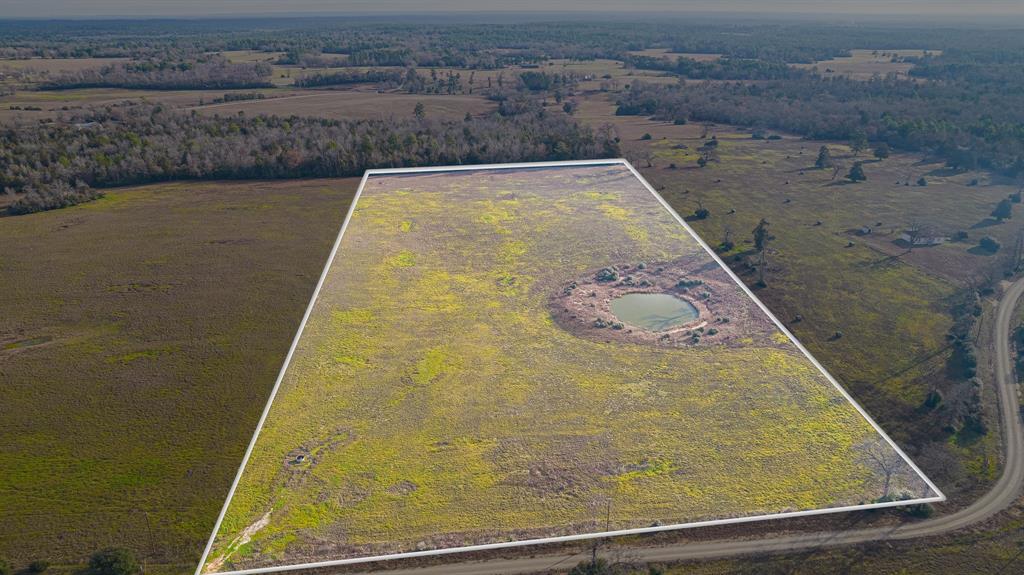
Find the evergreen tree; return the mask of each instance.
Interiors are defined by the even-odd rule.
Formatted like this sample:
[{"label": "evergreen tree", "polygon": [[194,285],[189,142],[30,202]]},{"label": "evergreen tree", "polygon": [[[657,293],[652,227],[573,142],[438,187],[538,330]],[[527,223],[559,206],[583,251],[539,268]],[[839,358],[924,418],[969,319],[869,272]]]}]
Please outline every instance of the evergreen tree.
[{"label": "evergreen tree", "polygon": [[851,168],[847,176],[846,177],[852,182],[859,182],[867,180],[866,174],[865,174],[861,163],[857,161]]},{"label": "evergreen tree", "polygon": [[993,217],[1000,221],[1012,218],[1012,204],[1009,198],[1005,198],[999,202],[996,207],[991,213],[992,217]]},{"label": "evergreen tree", "polygon": [[818,156],[814,166],[820,169],[828,168],[833,166],[833,162],[829,148],[823,144],[819,150]]}]

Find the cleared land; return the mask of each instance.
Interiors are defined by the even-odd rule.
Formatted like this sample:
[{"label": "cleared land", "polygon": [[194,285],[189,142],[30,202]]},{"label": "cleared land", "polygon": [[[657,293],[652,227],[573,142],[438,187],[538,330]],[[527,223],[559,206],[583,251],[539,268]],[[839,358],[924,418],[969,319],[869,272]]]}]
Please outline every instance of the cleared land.
[{"label": "cleared land", "polygon": [[643,50],[636,50],[628,52],[630,55],[639,56],[662,57],[673,57],[676,59],[685,58],[697,61],[714,61],[722,58],[723,54],[707,53],[688,53],[672,52],[666,48],[650,48]]},{"label": "cleared land", "polygon": [[0,554],[23,565],[40,557],[57,563],[81,561],[96,549],[114,545],[132,548],[149,562],[176,563],[179,574],[194,567],[217,513],[329,249],[338,218],[345,212],[358,180],[284,182],[216,182],[165,184],[110,191],[106,198],[82,206],[0,220],[0,285],[4,285],[0,332],[0,446]]},{"label": "cleared land", "polygon": [[[85,377],[41,394],[27,407],[3,394],[0,405],[20,405],[10,432],[52,437],[50,442],[29,442],[26,451],[7,455],[31,473],[0,475],[0,510],[37,508],[40,514],[0,521],[0,553],[22,565],[37,557],[74,563],[102,545],[125,544],[149,559],[192,567],[281,361],[354,185],[310,182],[210,182],[149,186],[108,193],[109,198],[88,206],[0,220],[0,284],[27,290],[5,306],[0,325],[23,358],[44,354],[31,370],[0,361],[0,371],[20,388],[41,374],[90,373]],[[966,441],[955,436],[919,451],[914,446],[942,434],[918,408],[930,389],[947,380],[949,298],[970,275],[994,268],[1015,243],[1020,206],[1014,219],[995,226],[988,216],[995,203],[1018,187],[982,172],[951,173],[918,155],[895,153],[887,160],[865,164],[868,182],[831,187],[830,172],[798,170],[812,165],[818,143],[789,137],[767,143],[726,125],[709,128],[725,141],[718,160],[699,170],[695,165],[703,125],[680,126],[614,114],[614,94],[580,93],[572,98],[582,104],[576,117],[595,125],[614,123],[628,149],[651,150],[653,167],[634,161],[680,214],[693,213],[699,198],[712,214],[691,224],[714,246],[729,226],[739,246],[728,260],[750,251],[750,231],[762,216],[773,223],[768,286],[757,293],[911,455],[948,495],[965,498],[959,488],[994,480],[998,459],[997,434]],[[107,481],[110,467],[132,469],[129,452],[110,447],[114,435],[129,446],[146,445],[166,432],[162,417],[136,418],[130,427],[111,431],[108,419],[83,417],[94,407],[78,405],[81,382],[109,378],[115,366],[61,351],[65,348],[29,345],[43,330],[19,326],[59,326],[69,319],[53,314],[34,294],[53,294],[52,301],[80,302],[83,312],[103,321],[128,308],[134,323],[148,326],[145,341],[181,331],[179,301],[135,294],[139,306],[93,297],[105,289],[80,280],[90,262],[102,274],[129,264],[147,273],[143,261],[174,261],[184,276],[193,277],[188,313],[203,317],[208,330],[226,334],[223,341],[233,352],[217,369],[222,381],[249,372],[254,350],[274,348],[276,355],[260,362],[259,390],[249,387],[219,402],[216,416],[192,420],[180,440],[189,444],[189,433],[211,438],[194,455],[220,480],[179,479],[178,452],[160,448],[150,454],[155,466],[169,460],[170,476],[146,479],[153,487],[126,490],[120,481]],[[224,95],[225,91],[72,90],[57,92],[22,92],[0,99],[0,120],[54,116],[63,107],[145,98],[189,107]],[[149,381],[152,361],[178,365],[174,373],[200,383],[211,378],[190,344],[152,358],[116,366],[123,381]],[[892,256],[891,229],[916,220],[946,233],[965,228],[970,239]],[[214,207],[223,233],[239,243],[194,254],[190,233],[203,206]],[[630,82],[630,72],[611,60],[574,64],[597,77],[580,88],[597,90],[605,73],[617,78],[620,89]],[[149,538],[142,508],[157,508],[169,501],[197,501],[190,511],[157,525]],[[978,237],[986,233],[997,237],[1005,248],[994,256],[975,251]],[[248,241],[269,232],[290,255],[283,258]],[[97,220],[74,235],[57,233],[81,212]],[[263,268],[259,284],[249,283],[236,269],[242,262]],[[62,254],[59,265],[17,272],[38,264],[38,254]],[[381,112],[370,104],[343,109],[351,117]],[[236,324],[240,309],[257,324],[258,330],[240,329]],[[882,220],[882,231],[862,238],[854,230]],[[52,479],[57,466],[76,470],[67,483]],[[841,163],[850,163],[844,144],[829,143]],[[270,97],[306,93],[298,89],[260,90]],[[90,499],[69,499],[69,492],[88,484]],[[239,421],[223,443],[226,414]],[[45,111],[8,110],[11,104],[40,105]],[[110,231],[144,229],[151,223],[157,226],[144,235]],[[209,259],[229,248],[232,263]],[[75,438],[74,452],[52,436]],[[182,412],[198,400],[176,397]],[[195,236],[197,251],[213,230]],[[913,185],[920,175],[928,178],[927,188]],[[644,74],[644,81],[676,81]],[[93,363],[111,370],[92,375]],[[221,294],[224,285],[232,286],[233,298]],[[302,193],[329,185],[333,191]],[[259,113],[259,101],[246,114]],[[478,70],[477,85],[487,78]]]},{"label": "cleared land", "polygon": [[328,90],[293,94],[281,97],[202,106],[195,109],[202,112],[229,115],[242,111],[248,114],[303,115],[338,119],[361,118],[411,117],[417,103],[424,103],[424,113],[431,117],[447,119],[462,119],[466,114],[479,115],[494,109],[496,104],[478,96],[447,95],[441,96],[349,91],[332,91]]},{"label": "cleared land", "polygon": [[919,58],[927,54],[939,55],[942,51],[910,50],[879,50],[858,49],[850,51],[851,55],[847,57],[840,57],[808,64],[794,64],[795,67],[815,70],[824,77],[844,76],[858,80],[867,80],[876,75],[883,76],[893,74],[899,77],[906,77],[914,63],[904,60],[909,57]]},{"label": "cleared land", "polygon": [[[895,497],[930,497],[935,495],[839,392],[736,286],[719,280],[720,268],[624,166],[601,166],[376,176],[367,182],[337,253],[342,264],[331,267],[220,529],[205,570],[214,571],[506,541],[868,503]],[[668,342],[629,341],[612,334],[639,328],[608,325],[606,337],[580,330],[596,328],[582,316],[562,313],[561,307],[590,297],[580,277],[604,278],[612,265],[618,277],[600,281],[643,289],[645,281],[703,306],[688,339]],[[878,469],[876,456],[887,462],[888,473]]]}]

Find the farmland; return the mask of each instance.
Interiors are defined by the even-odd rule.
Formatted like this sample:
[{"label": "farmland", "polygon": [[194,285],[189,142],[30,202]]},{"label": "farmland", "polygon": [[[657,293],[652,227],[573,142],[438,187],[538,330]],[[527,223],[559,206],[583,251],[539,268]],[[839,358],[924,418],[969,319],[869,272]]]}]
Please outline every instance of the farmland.
[{"label": "farmland", "polygon": [[4,521],[0,538],[5,556],[23,561],[41,557],[73,562],[97,548],[113,545],[135,548],[150,561],[177,564],[195,562],[263,404],[357,181],[332,180],[282,183],[181,183],[117,190],[90,205],[1,221],[0,281],[5,287],[5,311],[0,317],[0,399],[3,414],[0,489]]},{"label": "farmland", "polygon": [[876,76],[882,77],[892,74],[898,77],[906,77],[914,64],[907,58],[919,58],[929,55],[937,55],[936,52],[925,50],[878,50],[859,49],[851,51],[850,55],[835,58],[810,64],[796,64],[797,68],[812,69],[827,77],[844,76],[859,80],[868,80]]},{"label": "farmland", "polygon": [[[851,405],[752,304],[687,233],[622,166],[604,166],[370,177],[337,252],[344,265],[331,267],[221,528],[207,570],[291,563],[587,532],[604,522],[612,529],[867,503],[904,493],[909,497],[934,496],[905,463],[888,483],[863,455],[880,449],[897,457]],[[698,301],[702,323],[692,326],[685,341],[626,339],[564,328],[577,316],[551,321],[551,294],[574,292],[585,302],[590,289],[579,278],[611,265],[622,271],[623,285],[651,285]],[[678,285],[685,280],[701,292],[688,295]],[[582,316],[580,329],[595,329]]]},{"label": "farmland", "polygon": [[[1019,33],[1009,29],[743,24],[686,22],[539,24],[506,27],[375,25],[342,21],[259,23],[257,32],[226,20],[210,23],[41,23],[0,24],[0,127],[16,147],[61,130],[92,144],[55,153],[45,146],[24,151],[3,175],[91,162],[90,171],[60,173],[68,184],[80,178],[106,197],[77,207],[0,219],[0,276],[6,297],[0,315],[0,438],[4,473],[0,479],[0,556],[20,568],[40,556],[71,572],[96,548],[119,545],[171,573],[193,568],[355,185],[350,180],[168,181],[171,177],[206,178],[249,177],[227,167],[257,160],[265,177],[324,177],[304,166],[320,158],[364,151],[372,166],[401,166],[446,149],[451,164],[485,150],[536,148],[553,155],[562,127],[578,123],[616,140],[619,155],[627,156],[712,247],[731,240],[722,257],[950,497],[938,514],[962,507],[991,485],[1002,466],[985,338],[990,304],[1002,277],[1019,265],[1020,204],[1006,220],[992,217],[995,206],[1021,188],[1020,99]],[[57,77],[111,65],[185,65],[220,56],[236,64],[270,64],[269,87],[238,89],[38,88]],[[1013,563],[1013,521],[973,532],[971,552],[952,560],[963,539],[923,542],[878,552],[880,571],[926,565],[935,572],[968,571],[987,561]],[[705,64],[770,63],[785,73],[776,81],[695,77],[634,66],[638,57],[685,59]],[[312,119],[415,125],[396,137],[353,143],[314,129],[299,139],[281,138]],[[293,82],[319,74],[413,69],[428,81],[419,92],[393,82],[302,88]],[[686,86],[685,97],[631,116],[620,104],[644,103],[650,92],[633,88]],[[145,118],[159,108],[187,121],[154,120],[160,143],[116,118],[136,106]],[[979,366],[972,379],[959,346],[965,298],[976,298],[980,312],[966,328]],[[0,211],[49,181],[45,173],[0,186]],[[522,74],[565,75],[568,82],[537,91],[523,85]],[[839,560],[853,565],[871,549],[813,557],[807,570]],[[765,266],[761,265],[752,232],[762,218],[770,224]],[[947,241],[909,249],[899,238],[909,228]],[[515,133],[483,125],[505,114],[531,120]],[[90,123],[90,110],[113,110],[109,133]],[[247,148],[210,137],[255,132]],[[827,145],[837,168],[817,169],[814,156]],[[982,432],[969,431],[961,414],[982,411]],[[844,177],[859,162],[868,179],[854,184]],[[856,518],[884,523],[907,520],[890,513]],[[740,562],[706,564],[708,572],[739,570]],[[718,143],[704,168],[697,164],[709,139]],[[772,107],[795,93],[797,106],[781,111]],[[888,157],[874,158],[873,147],[890,143]],[[174,154],[156,159],[170,139],[178,146]],[[1002,247],[994,252],[979,245],[987,235]],[[870,142],[864,151],[850,148],[860,134]],[[419,138],[449,125],[446,138]],[[739,115],[726,105],[743,93]],[[799,570],[787,556],[772,565]],[[191,154],[188,170],[168,171]],[[119,391],[132,392],[126,402],[108,399]],[[129,179],[109,177],[145,168]]]}]

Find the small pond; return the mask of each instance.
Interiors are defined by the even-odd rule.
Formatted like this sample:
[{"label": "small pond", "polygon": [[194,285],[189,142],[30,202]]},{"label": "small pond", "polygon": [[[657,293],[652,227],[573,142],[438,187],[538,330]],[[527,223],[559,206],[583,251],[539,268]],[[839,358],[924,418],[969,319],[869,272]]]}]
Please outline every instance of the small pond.
[{"label": "small pond", "polygon": [[661,331],[686,324],[698,318],[699,312],[691,303],[669,294],[659,293],[632,293],[618,297],[610,302],[611,310],[621,322],[653,331]]}]

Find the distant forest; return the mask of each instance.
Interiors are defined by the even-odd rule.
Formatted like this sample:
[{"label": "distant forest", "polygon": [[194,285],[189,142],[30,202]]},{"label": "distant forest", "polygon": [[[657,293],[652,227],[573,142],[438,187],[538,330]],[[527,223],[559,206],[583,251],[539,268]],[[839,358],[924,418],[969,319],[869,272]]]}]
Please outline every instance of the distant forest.
[{"label": "distant forest", "polygon": [[116,88],[162,90],[205,89],[240,89],[273,87],[269,79],[273,68],[267,63],[228,63],[226,59],[218,56],[192,61],[173,62],[165,60],[112,65],[61,74],[42,84],[39,89],[50,90],[111,87]]},{"label": "distant forest", "polygon": [[757,83],[708,83],[665,86],[637,83],[618,101],[617,114],[650,116],[664,120],[695,120],[783,130],[815,139],[850,140],[863,138],[895,148],[936,154],[956,169],[988,168],[1011,176],[1024,176],[1024,51],[1013,64],[969,60],[954,64],[927,63],[914,75],[941,76],[941,80],[922,82],[915,79],[880,78],[864,81],[806,75]]},{"label": "distant forest", "polygon": [[620,154],[612,132],[585,128],[563,115],[552,115],[537,107],[514,115],[441,122],[418,116],[399,120],[334,121],[299,117],[253,116],[204,116],[150,104],[132,104],[83,111],[57,124],[38,124],[0,129],[0,187],[22,194],[8,209],[13,215],[62,207],[97,198],[99,188],[174,179],[285,178],[359,176],[368,168],[486,163],[614,157]]},{"label": "distant forest", "polygon": [[285,53],[287,60],[297,64],[302,57],[345,56],[350,66],[397,66],[494,68],[552,58],[626,58],[629,52],[658,46],[679,53],[721,54],[732,58],[779,63],[808,63],[845,55],[855,48],[999,51],[1011,56],[1023,46],[1019,31],[897,26],[802,23],[747,24],[710,19],[663,19],[646,21],[544,22],[499,24],[386,22],[338,18],[265,19],[97,21],[0,21],[0,58],[57,57],[123,57],[141,59],[186,59],[224,50],[250,50]]},{"label": "distant forest", "polygon": [[[814,139],[856,140],[935,155],[957,169],[987,168],[1012,176],[1024,176],[1024,35],[1019,30],[811,24],[749,24],[706,21],[481,24],[463,23],[391,23],[324,18],[316,19],[161,21],[0,22],[0,58],[125,57],[132,61],[53,75],[14,70],[0,91],[100,87],[143,89],[251,89],[271,86],[272,66],[267,63],[229,63],[218,51],[255,50],[280,63],[335,67],[296,79],[298,89],[363,84],[411,93],[480,94],[500,103],[494,117],[443,123],[421,118],[371,122],[330,122],[306,118],[213,118],[176,112],[159,107],[118,106],[66,114],[52,124],[7,126],[0,134],[0,186],[23,195],[10,209],[19,212],[57,207],[95,196],[94,188],[182,177],[281,177],[355,175],[367,167],[616,155],[613,133],[583,128],[572,119],[573,102],[563,100],[577,90],[579,78],[546,70],[549,58],[621,60],[627,68],[657,70],[682,81],[655,85],[632,79],[618,98],[617,113],[674,121],[723,122],[757,130],[780,129]],[[933,53],[913,59],[909,78],[879,77],[866,81],[826,77],[790,65],[848,55],[857,48],[929,50]],[[474,78],[475,71],[515,64],[537,69],[487,75],[485,82]],[[722,56],[711,60],[661,57],[649,49]],[[570,115],[546,113],[543,107],[552,99]]]}]

